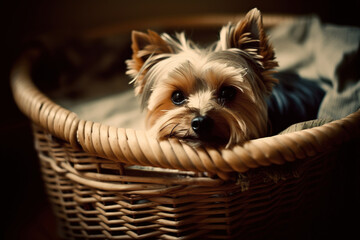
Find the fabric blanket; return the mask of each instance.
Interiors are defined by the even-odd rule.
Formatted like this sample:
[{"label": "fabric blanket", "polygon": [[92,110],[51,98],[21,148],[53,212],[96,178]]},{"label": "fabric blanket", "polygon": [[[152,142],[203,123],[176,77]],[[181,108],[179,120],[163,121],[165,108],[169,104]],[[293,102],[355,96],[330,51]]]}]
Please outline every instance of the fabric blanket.
[{"label": "fabric blanket", "polygon": [[280,25],[270,31],[270,39],[275,48],[280,67],[277,69],[280,71],[288,71],[298,73],[301,77],[315,81],[327,92],[319,109],[318,118],[326,118],[339,119],[359,109],[360,105],[360,28],[327,24],[322,24],[317,16],[308,16],[296,19],[296,21]]}]

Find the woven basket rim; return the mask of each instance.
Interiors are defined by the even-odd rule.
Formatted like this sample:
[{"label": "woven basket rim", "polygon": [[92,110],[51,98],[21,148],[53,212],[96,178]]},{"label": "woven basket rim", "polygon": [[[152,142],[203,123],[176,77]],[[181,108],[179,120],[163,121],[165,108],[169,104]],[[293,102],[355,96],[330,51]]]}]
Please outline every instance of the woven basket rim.
[{"label": "woven basket rim", "polygon": [[[310,157],[358,136],[360,132],[360,110],[341,119],[313,128],[285,134],[251,140],[239,145],[234,146],[228,149],[217,149],[209,147],[194,148],[176,139],[171,139],[160,141],[148,136],[146,132],[132,129],[117,128],[100,123],[81,119],[73,112],[60,106],[54,102],[37,88],[32,81],[30,73],[33,61],[39,56],[40,52],[34,48],[23,54],[13,68],[11,76],[11,85],[15,101],[22,112],[35,124],[41,127],[54,136],[84,151],[97,156],[132,165],[150,166],[198,172],[208,172],[217,175],[224,180],[229,180],[229,172],[245,172],[251,169],[274,164],[280,164]],[[103,32],[96,30],[87,36],[92,37],[110,34],[114,32],[130,30],[134,27],[136,23],[126,25],[108,29]],[[226,17],[220,17],[206,25],[206,18],[198,17],[192,18],[199,26],[222,25],[226,20],[235,19],[231,15]],[[273,25],[285,19],[289,20],[289,16],[270,16],[264,15],[264,22],[266,26],[266,18]],[[179,24],[178,19],[172,22],[167,20],[168,26]],[[191,17],[183,23],[191,23]]]}]

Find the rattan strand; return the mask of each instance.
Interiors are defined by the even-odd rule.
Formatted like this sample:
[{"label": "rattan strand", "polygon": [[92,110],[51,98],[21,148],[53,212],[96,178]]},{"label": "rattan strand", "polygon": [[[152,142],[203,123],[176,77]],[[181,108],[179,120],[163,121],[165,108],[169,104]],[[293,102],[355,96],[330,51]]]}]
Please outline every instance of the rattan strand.
[{"label": "rattan strand", "polygon": [[158,167],[216,174],[225,180],[229,178],[228,172],[245,172],[250,169],[273,164],[280,164],[315,155],[359,135],[360,110],[342,119],[314,128],[286,134],[252,140],[228,149],[200,148],[195,149],[175,139],[171,139],[160,142],[148,136],[146,132],[129,129],[116,128],[99,123],[80,119],[72,112],[54,103],[47,97],[31,82],[30,73],[31,63],[37,55],[37,51],[30,51],[19,62],[14,69],[11,81],[15,99],[20,109],[34,122],[56,137],[68,142],[74,147],[79,147],[88,153],[130,165],[137,165]]}]

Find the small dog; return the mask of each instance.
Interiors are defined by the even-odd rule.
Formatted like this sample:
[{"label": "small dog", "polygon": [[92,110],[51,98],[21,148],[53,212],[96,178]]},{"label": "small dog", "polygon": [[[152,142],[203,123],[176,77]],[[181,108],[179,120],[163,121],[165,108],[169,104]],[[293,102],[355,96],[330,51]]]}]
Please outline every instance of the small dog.
[{"label": "small dog", "polygon": [[[297,121],[316,118],[316,110],[321,100],[321,92],[317,86],[308,82],[301,84],[292,79],[284,81],[286,86],[277,88],[276,93],[272,94],[273,88],[279,81],[274,75],[274,68],[278,66],[273,47],[269,42],[264,30],[260,10],[254,9],[247,13],[245,17],[235,25],[230,23],[221,29],[219,40],[207,48],[201,48],[191,41],[187,40],[184,33],[177,34],[175,39],[166,34],[159,35],[149,29],[147,33],[132,31],[132,59],[126,61],[128,69],[127,74],[134,79],[130,82],[135,84],[135,94],[140,95],[143,108],[147,108],[146,127],[157,139],[176,138],[196,146],[205,145],[212,145],[229,147],[247,140],[267,136],[272,127],[274,133]],[[294,120],[279,124],[285,110],[290,108],[295,111]],[[315,109],[314,113],[308,114],[306,106]],[[284,89],[294,92],[294,94],[281,93]],[[289,105],[288,96],[296,95]],[[269,120],[269,114],[274,118]],[[275,114],[268,113],[269,109]],[[302,90],[303,87],[310,90]],[[315,91],[317,97],[313,97]]]}]

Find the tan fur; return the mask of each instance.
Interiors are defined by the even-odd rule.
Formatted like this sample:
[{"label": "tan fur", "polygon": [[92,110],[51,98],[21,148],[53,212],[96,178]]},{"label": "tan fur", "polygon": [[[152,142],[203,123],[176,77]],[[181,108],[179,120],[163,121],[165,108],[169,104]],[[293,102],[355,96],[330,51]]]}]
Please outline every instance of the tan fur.
[{"label": "tan fur", "polygon": [[143,72],[141,76],[138,76],[137,75],[140,71],[144,63],[151,55],[158,54],[167,53],[171,53],[172,51],[167,43],[154,31],[148,30],[147,34],[142,32],[134,31],[132,33],[132,45],[131,45],[133,52],[132,59],[127,61],[128,69],[130,70],[126,73],[133,77],[134,77],[137,76],[135,83],[135,89],[136,95],[142,93],[143,88],[145,84],[143,81],[143,75],[146,74],[146,71]]},{"label": "tan fur", "polygon": [[[267,133],[267,110],[265,99],[276,80],[271,77],[271,69],[277,66],[273,49],[269,43],[264,31],[260,12],[256,8],[247,14],[245,18],[236,25],[228,25],[221,30],[219,42],[213,47],[202,49],[196,46],[193,42],[186,40],[184,34],[178,34],[176,40],[165,34],[161,36],[149,30],[147,33],[133,32],[132,39],[133,58],[127,61],[128,67],[128,74],[132,77],[135,84],[135,92],[140,95],[144,107],[147,111],[147,126],[150,133],[159,139],[174,137],[197,146],[210,143],[227,147],[253,138],[264,137]],[[209,116],[215,125],[209,132],[209,139],[200,139],[196,132],[191,128],[191,120],[198,116]],[[236,95],[231,101],[223,103],[219,99],[220,90],[225,86],[230,86],[236,89]],[[171,97],[174,91],[181,91],[185,97],[185,101],[179,105],[173,104]]]},{"label": "tan fur", "polygon": [[268,38],[265,32],[263,25],[261,13],[258,9],[253,9],[247,13],[244,19],[238,22],[235,27],[229,29],[228,38],[228,48],[236,48],[241,49],[247,52],[257,59],[262,66],[263,69],[261,73],[263,77],[265,86],[268,93],[270,93],[274,84],[277,83],[277,79],[271,77],[272,72],[273,73],[272,69],[278,66],[278,64],[275,60],[275,55],[273,47],[268,41]]}]

